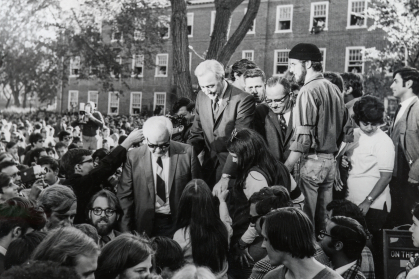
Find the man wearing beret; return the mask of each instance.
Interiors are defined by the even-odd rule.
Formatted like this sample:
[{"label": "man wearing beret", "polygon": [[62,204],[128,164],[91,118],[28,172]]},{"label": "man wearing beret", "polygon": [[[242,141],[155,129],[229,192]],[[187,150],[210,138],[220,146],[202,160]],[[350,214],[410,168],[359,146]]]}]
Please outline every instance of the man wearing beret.
[{"label": "man wearing beret", "polygon": [[293,115],[294,135],[290,147],[291,152],[285,164],[290,171],[294,169],[294,165],[300,160],[300,178],[299,185],[305,197],[304,210],[315,225],[316,233],[325,228],[326,206],[332,199],[332,189],[336,171],[336,167],[334,163],[334,157],[343,138],[343,127],[347,120],[347,114],[342,94],[336,86],[324,78],[322,72],[322,56],[318,47],[312,44],[300,43],[292,48],[289,54],[289,71],[296,83],[303,84],[298,95]]}]

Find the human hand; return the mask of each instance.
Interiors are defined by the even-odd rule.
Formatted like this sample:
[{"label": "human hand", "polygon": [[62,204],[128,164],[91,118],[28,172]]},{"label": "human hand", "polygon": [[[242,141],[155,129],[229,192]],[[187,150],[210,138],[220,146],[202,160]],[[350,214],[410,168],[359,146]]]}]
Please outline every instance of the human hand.
[{"label": "human hand", "polygon": [[347,156],[342,156],[342,158],[341,163],[342,167],[347,168],[349,167],[349,163],[348,158]]},{"label": "human hand", "polygon": [[236,243],[234,251],[234,256],[235,260],[240,262],[241,267],[243,267],[245,263],[248,267],[250,267],[250,265],[254,260],[250,255],[248,251],[248,248],[244,249],[240,249]]},{"label": "human hand", "polygon": [[419,181],[413,179],[409,177],[408,180],[408,182],[414,184],[418,184],[419,182]]},{"label": "human hand", "polygon": [[417,254],[415,254],[415,257],[410,257],[409,261],[406,265],[406,273],[408,273],[415,267],[416,261],[417,260],[419,255]]},{"label": "human hand", "polygon": [[90,112],[86,111],[85,114],[87,118],[91,119],[92,115]]},{"label": "human hand", "polygon": [[227,190],[229,181],[230,181],[230,178],[226,177],[222,177],[219,181],[214,187],[212,192],[214,196],[218,196],[219,193]]},{"label": "human hand", "polygon": [[34,200],[36,200],[37,199],[39,195],[42,191],[47,185],[43,179],[38,179],[40,180],[35,181],[31,188],[29,195],[29,199]]},{"label": "human hand", "polygon": [[371,205],[369,201],[365,201],[363,202],[358,206],[360,209],[364,217],[368,212],[370,207],[370,205]]},{"label": "human hand", "polygon": [[225,202],[228,194],[229,192],[229,190],[222,190],[224,191],[219,191],[217,192],[217,196],[220,202],[221,204],[221,202]]},{"label": "human hand", "polygon": [[[141,129],[134,129],[128,136],[121,145],[128,149],[131,145],[142,142],[144,139],[143,130]],[[123,145],[128,145],[126,146]]]}]

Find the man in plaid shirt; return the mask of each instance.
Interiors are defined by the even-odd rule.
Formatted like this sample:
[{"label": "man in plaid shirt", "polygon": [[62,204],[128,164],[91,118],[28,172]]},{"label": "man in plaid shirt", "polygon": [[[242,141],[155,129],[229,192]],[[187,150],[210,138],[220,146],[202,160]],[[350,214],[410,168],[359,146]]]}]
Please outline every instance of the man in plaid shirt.
[{"label": "man in plaid shirt", "polygon": [[325,231],[321,231],[319,235],[321,239],[320,244],[323,250],[330,259],[334,270],[338,273],[345,279],[365,279],[364,275],[361,271],[362,252],[366,244],[367,236],[361,224],[352,218],[341,216],[336,216],[327,221],[327,222]]}]

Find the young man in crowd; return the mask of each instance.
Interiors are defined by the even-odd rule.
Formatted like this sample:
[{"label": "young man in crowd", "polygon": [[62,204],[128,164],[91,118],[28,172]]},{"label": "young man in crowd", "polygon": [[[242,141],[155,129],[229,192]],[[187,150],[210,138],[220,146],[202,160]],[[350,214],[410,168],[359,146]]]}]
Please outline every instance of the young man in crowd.
[{"label": "young man in crowd", "polygon": [[0,173],[0,203],[4,203],[6,200],[10,198],[19,196],[18,189],[19,187],[15,184],[10,181],[12,181],[11,177],[4,173]]},{"label": "young man in crowd", "polygon": [[39,133],[32,133],[29,137],[29,141],[30,145],[27,146],[26,149],[25,157],[23,163],[23,164],[27,165],[31,165],[28,163],[30,160],[30,155],[32,151],[33,150],[37,148],[43,148],[44,141],[43,136]]},{"label": "young man in crowd", "polygon": [[19,170],[16,163],[12,161],[4,161],[0,163],[0,173],[4,173],[8,175],[11,179],[11,183],[18,184],[19,184],[20,180]]},{"label": "young man in crowd", "polygon": [[326,229],[319,234],[321,239],[320,244],[323,250],[330,259],[334,270],[338,273],[345,279],[365,279],[365,277],[361,271],[361,265],[362,259],[361,255],[366,243],[367,237],[362,225],[352,218],[340,216],[335,216],[328,220],[326,224]]},{"label": "young man in crowd", "polygon": [[59,142],[63,143],[67,148],[71,143],[73,138],[70,132],[63,130],[65,131],[62,131],[58,134]]},{"label": "young man in crowd", "polygon": [[39,159],[37,163],[38,163],[41,167],[45,169],[46,173],[44,180],[49,186],[56,185],[60,185],[60,178],[58,177],[59,171],[59,164],[57,160],[49,156],[44,156],[40,158]]},{"label": "young man in crowd", "polygon": [[143,125],[144,136],[147,143],[139,148],[131,150],[128,154],[117,191],[117,195],[121,206],[124,212],[121,222],[121,228],[123,232],[134,230],[140,233],[144,232],[151,236],[165,236],[172,237],[175,231],[174,224],[175,224],[179,201],[186,184],[193,179],[200,178],[200,166],[193,148],[189,145],[171,140],[172,124],[170,120],[163,116],[149,118]]},{"label": "young man in crowd", "polygon": [[257,68],[257,66],[254,62],[247,59],[243,59],[236,61],[231,67],[230,80],[231,78],[232,84],[232,85],[239,89],[243,91],[245,90],[245,81],[243,75],[246,70],[253,69]]},{"label": "young man in crowd", "polygon": [[122,144],[118,146],[102,160],[101,164],[96,168],[94,168],[93,159],[89,150],[83,149],[73,149],[68,151],[61,160],[62,166],[66,174],[66,179],[61,184],[71,186],[75,193],[78,201],[77,206],[77,211],[74,223],[77,224],[85,222],[85,210],[88,203],[92,196],[97,192],[101,190],[101,184],[111,176],[112,176],[125,160],[127,151],[132,145],[143,141],[143,137],[142,130],[137,130],[132,132]]},{"label": "young man in crowd", "polygon": [[265,86],[266,78],[265,74],[261,69],[257,68],[253,69],[250,69],[245,71],[243,75],[245,86],[245,91],[248,93],[252,94],[252,95],[255,99],[256,106],[260,104],[264,101],[265,97]]},{"label": "young man in crowd", "polygon": [[290,147],[290,153],[285,164],[291,172],[296,164],[300,160],[300,187],[305,197],[304,210],[315,226],[316,233],[325,228],[326,206],[332,199],[332,191],[336,170],[334,159],[334,155],[338,150],[343,137],[343,128],[347,121],[347,115],[342,95],[337,87],[323,77],[322,72],[322,55],[318,47],[312,44],[301,43],[293,47],[289,54],[289,71],[292,75],[295,83],[304,83],[299,92],[294,110],[294,135]]},{"label": "young man in crowd", "polygon": [[[96,105],[92,102],[88,102],[85,106],[85,117],[86,123],[83,123],[82,134],[83,148],[89,150],[96,150],[102,147],[102,139],[99,134],[99,130],[103,127],[104,123],[102,114],[98,111],[96,111]],[[70,124],[74,127],[80,124],[78,120]]]},{"label": "young man in crowd", "polygon": [[61,159],[63,156],[68,150],[68,146],[63,142],[58,142],[55,146],[55,150],[58,156],[58,159]]},{"label": "young man in crowd", "polygon": [[120,234],[116,229],[123,212],[120,206],[117,198],[115,194],[107,190],[101,190],[93,196],[89,203],[88,208],[88,215],[89,223],[93,225],[97,230],[100,237],[99,246],[102,247],[107,243],[113,239]]},{"label": "young man in crowd", "polygon": [[269,149],[276,158],[284,164],[290,152],[289,149],[293,132],[293,115],[292,111],[293,105],[290,84],[285,78],[275,76],[268,79],[266,91],[266,96],[265,103],[268,105],[258,106],[256,109],[254,122],[255,130],[260,133],[265,140],[269,148]]}]

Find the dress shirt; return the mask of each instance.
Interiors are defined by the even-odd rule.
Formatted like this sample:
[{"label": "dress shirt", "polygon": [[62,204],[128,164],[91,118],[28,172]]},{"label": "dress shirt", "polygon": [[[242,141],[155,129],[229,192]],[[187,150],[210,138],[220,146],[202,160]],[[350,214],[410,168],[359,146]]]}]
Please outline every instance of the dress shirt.
[{"label": "dress shirt", "polygon": [[5,247],[0,246],[0,253],[4,255],[7,253],[7,249],[3,248]]},{"label": "dress shirt", "polygon": [[419,98],[416,96],[414,96],[407,99],[400,103],[401,106],[400,109],[397,114],[396,118],[395,123],[400,120],[400,119],[406,110],[408,106],[412,103],[414,99]]},{"label": "dress shirt", "polygon": [[334,270],[339,274],[341,275],[345,272],[352,266],[355,264],[356,264],[356,260],[350,263],[340,267]]},{"label": "dress shirt", "polygon": [[[163,171],[165,184],[166,198],[166,202],[162,207],[156,200],[155,205],[155,212],[158,213],[166,214],[170,214],[169,195],[168,182],[170,163],[170,158],[169,151],[167,151],[166,154],[161,157],[163,166]],[[153,155],[152,156],[152,165],[154,182],[155,194],[157,196],[157,157]]]},{"label": "dress shirt", "polygon": [[[291,114],[291,109],[290,111],[283,114],[284,118],[286,123],[284,123],[288,126]],[[281,119],[280,120],[280,116],[278,113],[277,115],[279,122]]]}]

